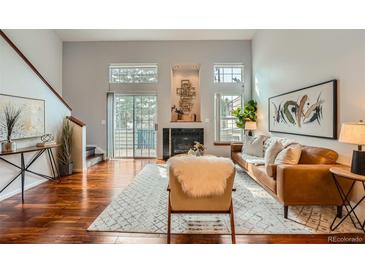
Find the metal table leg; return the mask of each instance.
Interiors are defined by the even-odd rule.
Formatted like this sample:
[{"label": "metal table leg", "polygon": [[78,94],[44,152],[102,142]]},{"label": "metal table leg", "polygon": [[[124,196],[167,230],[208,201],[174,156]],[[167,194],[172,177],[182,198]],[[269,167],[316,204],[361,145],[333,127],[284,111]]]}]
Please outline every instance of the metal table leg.
[{"label": "metal table leg", "polygon": [[[356,181],[353,181],[351,186],[348,192],[346,194],[345,192],[334,174],[332,174],[335,183],[341,199],[344,206],[347,212],[347,213],[340,221],[335,227],[334,224],[337,219],[336,215],[330,227],[332,231],[336,229],[344,222],[346,218],[350,217],[351,220],[355,228],[358,229],[363,230],[365,233],[364,225],[365,227],[365,220],[363,225],[357,215],[355,211],[355,210],[361,202],[365,199],[365,194],[353,207],[351,204],[348,198],[353,188]],[[353,214],[357,222],[358,223],[355,222],[351,216],[351,214]],[[364,189],[365,191],[365,186],[364,182],[362,182]],[[359,224],[360,228],[356,225]]]},{"label": "metal table leg", "polygon": [[24,196],[25,180],[25,166],[24,153],[21,153],[21,180],[22,196],[22,202],[24,205]]},{"label": "metal table leg", "polygon": [[[20,155],[20,159],[21,161],[20,166],[9,161],[2,157],[0,157],[0,161],[1,160],[18,169],[19,169],[19,173],[8,183],[0,190],[0,194],[1,193],[20,176],[21,178],[21,189],[22,203],[24,204],[25,198],[24,200],[25,184],[25,176],[26,172],[32,173],[33,174],[44,178],[48,180],[52,180],[54,181],[59,180],[60,176],[56,161],[53,155],[52,148],[45,148],[38,151],[26,165],[25,161],[24,152],[19,153]],[[29,169],[33,163],[46,151],[47,151],[49,158],[51,166],[52,176],[50,176],[33,171]]]}]

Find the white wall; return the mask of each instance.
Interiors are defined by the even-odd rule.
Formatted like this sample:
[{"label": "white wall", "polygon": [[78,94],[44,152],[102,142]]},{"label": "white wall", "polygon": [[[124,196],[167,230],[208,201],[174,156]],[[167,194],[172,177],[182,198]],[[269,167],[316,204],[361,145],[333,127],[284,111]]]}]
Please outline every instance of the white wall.
[{"label": "white wall", "polygon": [[[109,88],[108,81],[108,66],[112,63],[157,63],[159,67],[159,81],[157,85],[158,103],[158,121],[159,125],[158,138],[158,156],[162,158],[162,127],[203,127],[205,131],[205,143],[208,147],[208,152],[221,155],[229,155],[229,147],[222,147],[214,146],[214,109],[214,93],[221,91],[221,86],[214,84],[213,63],[237,62],[245,64],[245,91],[249,94],[251,89],[250,85],[251,75],[251,41],[167,41],[163,42],[143,41],[140,42],[65,42],[63,50],[63,94],[66,100],[72,102],[73,114],[87,124],[87,143],[97,145],[106,151],[106,126],[101,124],[101,120],[106,120],[106,92]],[[200,64],[200,87],[201,113],[202,123],[170,123],[171,87],[171,66],[178,64]]]},{"label": "white wall", "polygon": [[[361,30],[261,30],[256,33],[253,42],[253,97],[258,100],[259,116],[259,126],[263,131],[268,131],[267,110],[267,102],[269,97],[310,85],[333,79],[338,79],[338,131],[342,122],[357,121],[365,118],[365,79],[364,75],[365,59],[365,31]],[[314,144],[335,149],[340,153],[340,162],[349,163],[352,151],[357,147],[340,143],[336,140],[327,140],[316,138],[295,136],[295,138],[308,145]]]},{"label": "white wall", "polygon": [[20,29],[9,29],[7,30],[3,30],[4,32],[20,50],[31,62],[56,91],[60,94],[62,94],[62,42],[53,30],[39,29],[34,30],[28,29],[24,30]]},{"label": "white wall", "polygon": [[[0,38],[0,93],[28,97],[42,99],[46,100],[45,107],[46,132],[56,135],[60,130],[63,119],[66,115],[70,115],[70,112],[39,78],[7,43],[4,39]],[[48,66],[48,63],[61,58],[62,54],[58,44],[53,44],[54,40],[54,34],[49,35],[50,42],[48,44],[44,31],[40,30],[41,35],[44,43],[43,48],[44,56],[39,52],[32,57],[35,66],[39,65],[48,71],[49,75],[53,75],[54,79],[49,78],[50,82],[61,83],[61,81],[58,67]],[[25,52],[32,53],[32,45],[28,49],[26,46],[33,43],[38,44],[36,36],[29,36],[29,34],[22,36],[22,32],[11,31],[12,34],[16,35],[18,42],[23,43],[21,45],[14,41],[24,52],[23,53],[28,57]],[[1,161],[0,164],[0,190],[19,171]],[[50,168],[46,159],[43,155],[32,167],[33,170],[41,173],[50,174]],[[0,195],[0,200],[10,196],[20,191],[20,179],[18,179]],[[38,177],[27,174],[26,181],[26,188],[30,187],[45,181],[45,180]],[[18,147],[23,147],[33,145],[40,141],[38,138],[17,141]],[[6,156],[7,159],[20,165],[20,155]],[[34,154],[30,153],[26,155],[26,162]],[[51,51],[56,55],[51,58]],[[38,31],[32,31],[34,35]]]},{"label": "white wall", "polygon": [[[361,119],[365,120],[365,79],[364,75],[365,61],[365,30],[260,30],[255,35],[252,46],[253,70],[253,96],[258,102],[258,125],[261,131],[267,132],[268,128],[268,98],[272,96],[328,80],[338,79],[338,131],[342,122],[357,121]],[[274,135],[287,136],[297,140],[304,144],[331,148],[340,153],[339,162],[349,164],[354,146],[340,143],[336,140],[328,140],[316,138],[281,134]]]}]

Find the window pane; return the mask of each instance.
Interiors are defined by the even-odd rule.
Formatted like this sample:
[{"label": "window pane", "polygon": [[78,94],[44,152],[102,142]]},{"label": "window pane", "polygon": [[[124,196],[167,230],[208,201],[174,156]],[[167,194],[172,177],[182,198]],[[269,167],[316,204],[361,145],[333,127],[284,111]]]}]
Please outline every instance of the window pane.
[{"label": "window pane", "polygon": [[158,79],[158,70],[157,66],[142,66],[144,65],[138,66],[129,67],[126,65],[122,65],[118,67],[114,66],[110,68],[110,82],[113,83],[157,83]]},{"label": "window pane", "polygon": [[221,108],[221,117],[223,118],[232,117],[232,113],[231,115],[232,110],[236,108],[241,106],[241,96],[236,96],[238,95],[233,96],[229,96],[226,95],[222,96],[221,97],[221,105],[220,110]]},{"label": "window pane", "polygon": [[233,74],[241,74],[242,72],[242,68],[233,68]]},{"label": "window pane", "polygon": [[231,66],[226,64],[224,65],[215,65],[214,68],[214,81],[217,83],[238,83],[242,82],[243,76],[243,65],[232,64]]},{"label": "window pane", "polygon": [[219,131],[216,135],[217,139],[219,139],[215,141],[222,142],[241,141],[242,135],[242,130],[236,126],[236,121],[232,114],[232,110],[236,109],[237,107],[241,107],[241,95],[222,95],[217,97],[220,101],[216,103],[219,104],[220,113],[216,116],[219,121]]},{"label": "window pane", "polygon": [[232,74],[232,68],[223,68],[223,73],[225,74],[229,74],[227,75]]},{"label": "window pane", "polygon": [[232,75],[227,75],[225,74],[223,78],[223,82],[226,83],[232,82]]},{"label": "window pane", "polygon": [[232,82],[240,83],[241,81],[241,76],[242,78],[241,74],[234,74],[232,80],[234,81]]},{"label": "window pane", "polygon": [[241,141],[241,137],[242,133],[241,129],[237,128],[236,125],[234,118],[226,120],[221,120],[220,127],[221,128],[220,133],[220,141],[223,142]]}]

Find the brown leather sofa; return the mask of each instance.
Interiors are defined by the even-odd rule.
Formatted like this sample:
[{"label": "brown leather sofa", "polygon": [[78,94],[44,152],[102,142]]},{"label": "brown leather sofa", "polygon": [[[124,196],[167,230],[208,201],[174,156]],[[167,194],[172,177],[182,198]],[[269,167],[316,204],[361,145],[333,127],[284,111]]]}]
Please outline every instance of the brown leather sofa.
[{"label": "brown leather sofa", "polygon": [[[329,149],[316,147],[303,146],[301,157],[298,165],[271,165],[268,173],[264,165],[254,165],[247,162],[242,158],[242,143],[233,143],[231,146],[231,157],[233,161],[247,171],[252,178],[284,205],[284,217],[288,218],[288,206],[295,205],[332,205],[337,206],[337,214],[340,218],[342,214],[342,202],[337,190],[329,169],[338,164],[336,163],[338,156],[337,152]],[[349,188],[350,182],[343,181],[345,189]]]}]

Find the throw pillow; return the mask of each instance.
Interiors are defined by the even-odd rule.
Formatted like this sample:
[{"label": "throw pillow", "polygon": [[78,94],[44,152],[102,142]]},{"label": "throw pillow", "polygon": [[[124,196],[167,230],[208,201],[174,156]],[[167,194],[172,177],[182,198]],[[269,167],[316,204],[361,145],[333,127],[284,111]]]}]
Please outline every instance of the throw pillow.
[{"label": "throw pillow", "polygon": [[279,164],[286,164],[295,165],[299,163],[300,158],[302,149],[300,144],[293,144],[291,145],[279,152],[274,162],[274,164],[278,165]]},{"label": "throw pillow", "polygon": [[246,154],[258,157],[263,157],[264,140],[265,141],[266,140],[266,136],[262,135],[258,135],[256,136],[247,136],[245,137],[242,151],[245,155]]},{"label": "throw pillow", "polygon": [[273,177],[273,169],[277,167],[274,165],[273,165],[277,156],[284,148],[281,141],[279,140],[275,140],[275,141],[271,143],[269,147],[267,149],[264,156],[266,173],[267,173],[268,176]]},{"label": "throw pillow", "polygon": [[273,164],[270,164],[265,167],[267,175],[270,177],[274,178],[276,180],[277,165]]},{"label": "throw pillow", "polygon": [[275,141],[271,143],[269,147],[267,149],[264,156],[265,161],[265,165],[273,164],[274,163],[276,158],[280,151],[281,151],[285,148],[279,140],[275,140]]}]

